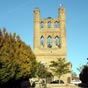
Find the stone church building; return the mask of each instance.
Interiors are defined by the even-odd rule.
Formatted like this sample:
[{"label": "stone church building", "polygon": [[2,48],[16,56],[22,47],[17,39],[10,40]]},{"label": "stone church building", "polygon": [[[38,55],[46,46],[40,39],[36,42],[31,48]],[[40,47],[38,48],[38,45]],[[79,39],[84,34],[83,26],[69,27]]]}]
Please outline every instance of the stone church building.
[{"label": "stone church building", "polygon": [[[49,66],[51,60],[52,61],[56,61],[58,57],[59,58],[65,58],[67,62],[66,56],[67,56],[66,38],[66,15],[65,8],[61,6],[58,10],[58,17],[56,18],[49,17],[45,18],[41,18],[40,13],[40,11],[37,7],[34,11],[34,53],[36,56],[37,61],[42,61],[40,62],[46,65]],[[65,82],[63,83],[68,83],[71,78],[71,73],[69,73],[65,75],[62,76],[64,77],[60,78]],[[70,71],[71,70],[71,66],[69,66]]]}]

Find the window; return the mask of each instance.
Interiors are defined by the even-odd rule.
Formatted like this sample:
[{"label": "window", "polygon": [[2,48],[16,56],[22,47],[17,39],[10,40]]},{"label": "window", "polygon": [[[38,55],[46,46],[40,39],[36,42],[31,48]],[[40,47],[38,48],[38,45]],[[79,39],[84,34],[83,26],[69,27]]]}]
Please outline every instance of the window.
[{"label": "window", "polygon": [[48,24],[48,28],[51,28],[51,22],[49,20]]},{"label": "window", "polygon": [[60,40],[58,36],[56,36],[55,39],[55,46],[58,46],[58,48],[60,44]]},{"label": "window", "polygon": [[58,28],[58,22],[56,22],[58,21],[54,22],[54,28]]},{"label": "window", "polygon": [[43,47],[44,47],[44,38],[45,37],[41,36],[40,41],[40,46]]},{"label": "window", "polygon": [[50,48],[52,47],[52,39],[50,35],[47,39],[47,47]]},{"label": "window", "polygon": [[44,22],[41,22],[40,24],[40,28],[44,28]]}]

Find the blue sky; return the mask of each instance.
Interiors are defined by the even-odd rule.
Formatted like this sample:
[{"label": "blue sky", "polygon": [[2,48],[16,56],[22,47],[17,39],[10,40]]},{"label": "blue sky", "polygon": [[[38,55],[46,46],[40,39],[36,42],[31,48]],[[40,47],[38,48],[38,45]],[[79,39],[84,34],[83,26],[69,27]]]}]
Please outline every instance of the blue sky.
[{"label": "blue sky", "polygon": [[32,48],[33,50],[33,26],[34,16],[33,12],[34,8],[38,7],[40,9],[41,17],[42,18],[50,17],[55,18],[59,17],[58,16],[58,9],[61,2],[66,9],[66,23],[67,47],[67,60],[71,62],[72,64],[72,68],[74,72],[78,73],[77,68],[78,67],[81,65],[86,64],[87,62],[86,58],[88,58],[88,24],[88,0],[0,0],[0,28],[4,27],[6,28],[8,32],[12,33],[16,32],[26,44],[30,45]]}]

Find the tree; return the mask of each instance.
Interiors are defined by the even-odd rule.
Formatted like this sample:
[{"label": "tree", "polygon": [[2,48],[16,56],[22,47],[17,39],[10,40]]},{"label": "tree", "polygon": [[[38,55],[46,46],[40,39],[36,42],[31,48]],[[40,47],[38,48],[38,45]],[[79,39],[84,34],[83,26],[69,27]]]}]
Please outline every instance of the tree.
[{"label": "tree", "polygon": [[81,83],[88,83],[88,65],[84,65],[82,70],[79,76],[81,81],[83,82]]},{"label": "tree", "polygon": [[46,67],[45,66],[45,65],[40,62],[38,62],[37,65],[37,74],[38,78],[45,78],[47,73],[48,72]]},{"label": "tree", "polygon": [[77,75],[73,70],[72,72],[72,80],[77,80],[78,79]]},{"label": "tree", "polygon": [[81,72],[84,66],[83,64],[82,66],[80,66],[76,69],[80,72]]},{"label": "tree", "polygon": [[71,72],[69,68],[70,64],[70,63],[65,61],[65,58],[57,58],[57,61],[51,61],[51,66],[50,64],[51,69],[54,73],[57,77],[58,75],[59,81],[60,84],[60,80],[61,76],[70,72]]},{"label": "tree", "polygon": [[20,38],[20,37],[15,34],[17,33],[11,34],[10,34],[7,32],[6,31],[5,27],[3,30],[0,30],[0,84],[4,84],[9,82],[16,81],[22,79],[28,78],[35,75],[36,69],[36,62],[37,64],[35,56],[32,51],[30,47],[31,46],[26,45]]},{"label": "tree", "polygon": [[77,77],[77,74],[76,73],[72,71],[72,77]]}]

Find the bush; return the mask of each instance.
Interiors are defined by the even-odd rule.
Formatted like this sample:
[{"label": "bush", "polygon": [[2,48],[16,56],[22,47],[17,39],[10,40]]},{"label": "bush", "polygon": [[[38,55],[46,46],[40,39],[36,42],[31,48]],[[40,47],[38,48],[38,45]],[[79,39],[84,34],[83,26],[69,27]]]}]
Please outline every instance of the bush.
[{"label": "bush", "polygon": [[84,65],[84,66],[79,76],[81,81],[83,82],[81,83],[88,83],[88,65]]}]

